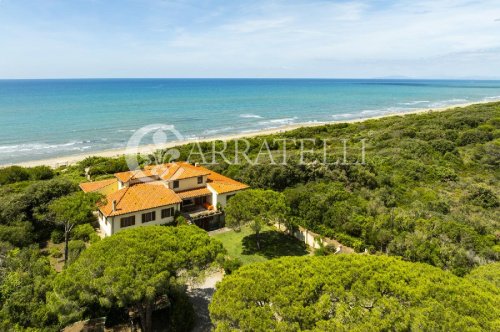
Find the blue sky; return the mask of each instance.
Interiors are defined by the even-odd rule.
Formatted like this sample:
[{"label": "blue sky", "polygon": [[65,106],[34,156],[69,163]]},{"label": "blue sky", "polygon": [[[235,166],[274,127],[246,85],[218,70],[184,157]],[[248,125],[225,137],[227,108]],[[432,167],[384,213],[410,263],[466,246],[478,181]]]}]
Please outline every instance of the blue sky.
[{"label": "blue sky", "polygon": [[403,76],[419,78],[500,78],[500,5],[498,0],[473,1],[451,0],[395,1],[263,0],[241,1],[235,0],[221,1],[199,0],[0,0],[0,78],[150,77],[372,77]]}]

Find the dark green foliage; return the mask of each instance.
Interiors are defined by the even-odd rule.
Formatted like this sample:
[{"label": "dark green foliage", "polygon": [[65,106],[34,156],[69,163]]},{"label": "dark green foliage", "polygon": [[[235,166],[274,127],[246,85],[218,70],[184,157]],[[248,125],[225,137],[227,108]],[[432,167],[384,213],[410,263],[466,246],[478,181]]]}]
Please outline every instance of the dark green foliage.
[{"label": "dark green foliage", "polygon": [[8,242],[15,246],[20,247],[26,246],[33,243],[35,237],[33,233],[33,228],[31,224],[27,222],[16,221],[6,225],[0,225],[0,241]]},{"label": "dark green foliage", "polygon": [[[177,285],[173,285],[169,290],[169,297],[171,304],[171,306],[168,311],[168,331],[179,332],[191,331],[194,324],[196,315],[194,311],[193,307],[186,293],[186,290],[184,286]],[[161,326],[157,326],[157,330],[165,329],[167,327],[162,324]]]},{"label": "dark green foliage", "polygon": [[63,242],[64,240],[64,233],[62,230],[58,229],[54,229],[51,234],[51,240],[54,244],[58,244]]},{"label": "dark green foliage", "polygon": [[47,240],[55,226],[49,217],[47,208],[50,202],[55,199],[69,194],[78,188],[74,183],[63,178],[55,178],[50,180],[33,182],[17,191],[7,188],[2,192],[0,190],[0,224],[9,227],[20,227],[23,222],[23,229],[32,229],[34,236],[30,237],[27,236],[25,240],[31,243],[37,241]]},{"label": "dark green foliage", "polygon": [[5,259],[2,258],[2,273],[0,276],[0,330],[5,331],[21,330],[29,328],[39,330],[56,331],[55,327],[51,327],[55,322],[55,317],[51,315],[45,303],[45,294],[51,290],[51,283],[52,279],[55,274],[49,263],[47,258],[40,255],[38,248],[32,247],[33,248],[15,249],[7,254]]},{"label": "dark green foliage", "polygon": [[86,242],[88,242],[93,234],[95,234],[95,229],[91,226],[93,225],[87,223],[87,224],[78,225],[73,229],[72,234],[72,238],[76,240],[82,240]]},{"label": "dark green foliage", "polygon": [[497,197],[494,192],[490,189],[485,187],[479,186],[474,186],[470,191],[469,195],[467,196],[467,200],[472,204],[480,206],[484,208],[493,208],[499,206],[499,202]]},{"label": "dark green foliage", "polygon": [[257,251],[261,249],[261,239],[262,241],[261,231],[264,225],[283,221],[288,210],[286,204],[284,194],[270,190],[248,189],[247,190],[237,193],[228,203],[225,209],[226,217],[226,225],[234,229],[238,230],[245,225],[249,225],[254,232],[254,239]]},{"label": "dark green foliage", "polygon": [[31,168],[26,168],[18,166],[12,166],[4,168],[0,168],[0,185],[12,184],[18,182],[31,180],[35,181],[52,179],[55,175],[55,173],[50,167],[46,166],[38,166]]},{"label": "dark green foliage", "polygon": [[[349,124],[304,128],[265,138],[269,140],[285,137],[289,139],[309,138],[337,140],[348,137],[348,160],[355,161],[359,158],[359,139],[366,138],[366,165],[322,164],[322,157],[314,153],[304,164],[299,162],[299,144],[287,144],[288,165],[265,164],[254,166],[248,164],[215,166],[215,170],[240,180],[254,187],[284,191],[290,211],[285,220],[307,228],[324,236],[333,237],[345,245],[360,251],[365,249],[403,256],[406,260],[427,262],[462,275],[482,262],[499,259],[498,240],[494,233],[500,226],[498,191],[500,156],[500,141],[496,134],[500,128],[500,103],[492,103],[442,112],[394,117]],[[258,151],[259,144],[254,137],[251,141],[250,158],[253,151]],[[455,236],[452,227],[465,232],[460,236]]]},{"label": "dark green foliage", "polygon": [[437,140],[432,140],[430,143],[433,148],[444,155],[447,152],[454,152],[456,147],[454,142],[444,139],[435,139]]},{"label": "dark green foliage", "polygon": [[242,239],[243,249],[243,254],[248,255],[258,254],[269,259],[285,256],[300,256],[308,254],[307,247],[305,243],[299,241],[295,238],[282,232],[274,230],[260,232],[259,237],[260,248],[257,247],[256,234],[250,235]]},{"label": "dark green foliage", "polygon": [[232,274],[235,271],[243,265],[241,261],[237,258],[225,258],[222,263],[222,266],[226,275]]},{"label": "dark green foliage", "polygon": [[324,257],[290,257],[244,266],[223,280],[218,286],[210,307],[210,314],[217,331],[332,331],[428,331],[495,330],[500,326],[499,291],[478,287],[468,280],[425,264],[411,263],[384,256],[358,255],[331,255]]},{"label": "dark green foliage", "polygon": [[1,168],[0,171],[0,185],[3,185],[27,180],[31,177],[30,176],[29,172],[24,168],[19,166],[9,166],[11,167]]},{"label": "dark green foliage", "polygon": [[493,134],[489,132],[481,130],[469,130],[460,134],[459,139],[458,137],[457,143],[459,146],[463,146],[471,144],[480,143],[484,143],[492,140],[493,138]]},{"label": "dark green foliage", "polygon": [[100,175],[112,174],[129,170],[125,157],[114,158],[100,157],[95,156],[91,157],[88,157],[82,161],[79,162],[76,166],[83,176],[85,173],[85,169],[89,167],[89,175],[93,177]]},{"label": "dark green foliage", "polygon": [[112,308],[129,309],[136,312],[141,319],[144,331],[150,331],[150,320],[155,301],[163,296],[168,296],[168,289],[181,269],[200,269],[211,263],[223,251],[221,243],[209,237],[206,232],[194,226],[165,227],[157,226],[149,226],[125,230],[92,245],[81,253],[80,257],[55,279],[54,293],[49,295],[49,303],[58,316],[60,322],[64,325],[76,320],[93,315],[105,315]]},{"label": "dark green foliage", "polygon": [[68,262],[70,264],[74,262],[86,248],[86,245],[84,241],[80,240],[70,240],[68,244],[68,249],[69,253]]},{"label": "dark green foliage", "polygon": [[96,218],[93,213],[96,208],[96,204],[104,199],[100,193],[85,193],[82,191],[81,191],[53,200],[48,207],[50,217],[64,230],[65,244],[65,250],[64,259],[66,264],[69,258],[69,239],[75,226],[95,222]]},{"label": "dark green foliage", "polygon": [[334,245],[321,245],[319,248],[315,249],[314,254],[316,256],[326,256],[331,255],[335,253],[337,249]]},{"label": "dark green foliage", "polygon": [[35,181],[42,180],[47,180],[51,179],[55,176],[55,172],[50,167],[46,166],[37,166],[29,169],[30,179]]}]

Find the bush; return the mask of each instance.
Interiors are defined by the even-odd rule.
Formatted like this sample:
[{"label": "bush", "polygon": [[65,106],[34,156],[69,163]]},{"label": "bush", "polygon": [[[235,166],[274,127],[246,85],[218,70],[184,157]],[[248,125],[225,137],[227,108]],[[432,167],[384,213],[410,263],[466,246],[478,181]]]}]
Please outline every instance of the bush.
[{"label": "bush", "polygon": [[63,242],[64,240],[64,233],[63,231],[59,229],[54,229],[56,230],[53,230],[50,237],[52,242],[55,244],[58,244]]},{"label": "bush", "polygon": [[89,235],[89,243],[92,244],[93,244],[101,240],[101,239],[98,234],[95,231]]},{"label": "bush", "polygon": [[229,275],[231,274],[242,266],[242,261],[237,258],[226,258],[223,263],[222,266],[226,274]]},{"label": "bush", "polygon": [[188,221],[184,216],[180,215],[175,219],[177,225],[179,226],[184,225],[188,225]]},{"label": "bush", "polygon": [[28,170],[30,177],[31,180],[45,180],[52,179],[55,175],[53,170],[50,167],[46,166],[36,166],[38,167],[29,168]]},{"label": "bush", "polygon": [[430,142],[431,146],[437,151],[444,155],[447,152],[453,152],[455,149],[455,143],[449,140],[441,139],[437,139]]},{"label": "bush", "polygon": [[459,137],[457,141],[458,146],[463,146],[471,144],[480,143],[484,143],[493,140],[493,134],[489,132],[475,129],[476,130],[471,130],[463,132]]},{"label": "bush", "polygon": [[85,242],[81,240],[70,240],[68,244],[68,262],[71,263],[75,261],[86,248]]},{"label": "bush", "polygon": [[325,256],[333,254],[336,252],[336,247],[333,245],[328,244],[326,245],[322,245],[314,251],[314,255],[317,256]]},{"label": "bush", "polygon": [[23,181],[29,180],[30,176],[30,175],[26,169],[22,167],[18,166],[9,166],[11,167],[1,168],[0,171],[0,185],[2,185]]},{"label": "bush", "polygon": [[50,257],[51,256],[55,258],[60,258],[64,255],[58,247],[51,247],[49,250]]},{"label": "bush", "polygon": [[471,203],[475,205],[480,206],[484,208],[491,208],[498,207],[499,205],[498,199],[494,192],[490,189],[482,186],[476,186],[471,189],[471,191],[467,197],[467,200]]},{"label": "bush", "polygon": [[89,224],[81,224],[83,225],[78,225],[73,229],[72,233],[72,238],[75,240],[81,240],[87,242],[90,240],[91,234],[94,234],[95,232],[94,228]]},{"label": "bush", "polygon": [[34,239],[33,228],[30,222],[24,221],[17,221],[19,222],[14,222],[8,225],[0,225],[0,242],[8,242],[15,246],[21,247],[26,246],[32,243]]}]

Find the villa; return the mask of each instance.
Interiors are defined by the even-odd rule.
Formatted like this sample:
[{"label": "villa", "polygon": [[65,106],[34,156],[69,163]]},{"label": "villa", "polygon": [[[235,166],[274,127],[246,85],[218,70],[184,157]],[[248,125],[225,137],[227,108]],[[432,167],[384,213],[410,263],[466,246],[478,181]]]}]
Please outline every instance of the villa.
[{"label": "villa", "polygon": [[209,230],[221,227],[224,221],[221,209],[226,205],[227,201],[239,191],[246,189],[249,186],[197,165],[185,162],[172,163],[150,166],[141,170],[122,172],[114,174],[114,178],[100,181],[81,183],[80,188],[85,192],[98,192],[106,196],[106,204],[99,206],[98,216],[101,233],[105,236],[110,236],[123,229],[148,225],[157,225],[173,223],[176,215],[181,214],[190,222],[204,229]]}]

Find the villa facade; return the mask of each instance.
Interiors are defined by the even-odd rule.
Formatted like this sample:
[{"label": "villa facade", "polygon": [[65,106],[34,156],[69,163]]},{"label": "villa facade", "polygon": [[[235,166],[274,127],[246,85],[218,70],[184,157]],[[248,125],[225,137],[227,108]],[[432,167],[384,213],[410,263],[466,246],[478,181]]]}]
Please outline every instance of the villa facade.
[{"label": "villa facade", "polygon": [[99,206],[98,216],[101,233],[107,237],[123,229],[151,225],[157,225],[173,223],[176,215],[181,214],[190,222],[208,230],[220,227],[223,222],[223,215],[220,209],[224,207],[229,199],[239,191],[246,189],[249,186],[197,165],[193,165],[186,162],[179,162],[152,166],[149,166],[142,170],[122,172],[114,174],[114,178],[100,181],[81,183],[80,188],[85,192],[99,192],[106,196],[106,204]]}]

